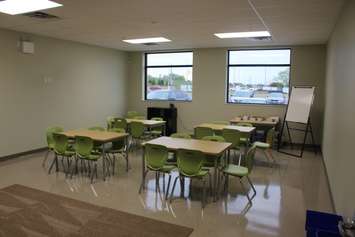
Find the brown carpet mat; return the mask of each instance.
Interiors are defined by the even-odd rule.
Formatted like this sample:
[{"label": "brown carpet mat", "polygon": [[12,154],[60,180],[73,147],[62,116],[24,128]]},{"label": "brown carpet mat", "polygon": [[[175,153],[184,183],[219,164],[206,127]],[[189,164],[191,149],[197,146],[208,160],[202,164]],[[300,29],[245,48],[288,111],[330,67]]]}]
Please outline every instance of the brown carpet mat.
[{"label": "brown carpet mat", "polygon": [[47,236],[54,237],[111,237],[186,237],[192,233],[193,229],[172,224],[111,209],[90,204],[61,196],[42,191],[19,185],[13,185],[0,190],[0,237],[43,237]]}]

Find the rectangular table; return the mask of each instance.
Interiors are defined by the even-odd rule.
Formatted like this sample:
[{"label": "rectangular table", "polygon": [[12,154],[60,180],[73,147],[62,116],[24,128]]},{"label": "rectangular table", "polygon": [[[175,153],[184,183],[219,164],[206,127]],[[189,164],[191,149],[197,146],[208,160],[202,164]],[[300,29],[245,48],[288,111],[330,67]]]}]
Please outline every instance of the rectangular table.
[{"label": "rectangular table", "polygon": [[[143,144],[143,148],[147,144],[151,144],[162,145],[166,147],[171,151],[175,151],[179,149],[183,149],[196,150],[200,151],[207,155],[211,155],[217,157],[223,155],[232,145],[232,143],[224,142],[220,142],[208,141],[193,139],[187,139],[167,137],[160,137],[144,143]],[[216,200],[217,187],[217,177],[218,161],[219,160],[215,159],[214,164],[214,179],[213,184],[214,196],[214,200]],[[144,177],[145,167],[144,151],[143,150],[142,165],[142,175],[143,183],[145,183]]]},{"label": "rectangular table", "polygon": [[237,130],[243,133],[251,134],[256,128],[254,127],[239,126],[233,125],[213,124],[215,123],[202,123],[195,127],[205,127],[212,128],[214,130],[220,131],[224,129],[230,129]]},{"label": "rectangular table", "polygon": [[252,126],[262,126],[275,127],[279,123],[279,119],[277,118],[272,119],[272,118],[267,119],[263,120],[247,119],[248,120],[243,119],[240,117],[236,117],[230,120],[231,125],[232,124],[243,123],[250,123],[254,125]]},{"label": "rectangular table", "polygon": [[[72,138],[74,138],[77,136],[82,136],[89,137],[96,142],[102,144],[103,169],[103,173],[104,179],[105,181],[106,175],[105,159],[106,155],[105,148],[104,144],[111,142],[113,142],[119,140],[124,139],[126,147],[128,147],[128,141],[127,139],[129,135],[128,133],[121,133],[105,131],[98,131],[82,129],[77,129],[79,130],[71,130],[60,133]],[[127,161],[128,161],[128,149],[126,149],[125,153],[126,151]],[[127,163],[127,169],[128,167],[128,162]]]},{"label": "rectangular table", "polygon": [[163,135],[165,135],[165,131],[166,131],[165,127],[166,125],[166,121],[149,120],[132,119],[126,119],[128,125],[132,122],[142,122],[146,128],[147,127],[149,129],[156,127],[162,127]]}]

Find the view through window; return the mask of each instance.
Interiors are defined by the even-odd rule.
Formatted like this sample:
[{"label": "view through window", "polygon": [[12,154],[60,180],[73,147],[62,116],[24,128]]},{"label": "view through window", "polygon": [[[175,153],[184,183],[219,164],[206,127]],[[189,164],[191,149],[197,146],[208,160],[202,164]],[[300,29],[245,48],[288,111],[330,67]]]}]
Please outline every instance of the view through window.
[{"label": "view through window", "polygon": [[193,52],[175,52],[171,53],[145,53],[145,100],[160,100],[183,101],[192,101],[192,79],[193,57]]},{"label": "view through window", "polygon": [[289,95],[290,66],[290,49],[273,49],[271,50],[232,50],[228,52],[228,77],[227,100],[228,103],[250,104],[287,104]]}]

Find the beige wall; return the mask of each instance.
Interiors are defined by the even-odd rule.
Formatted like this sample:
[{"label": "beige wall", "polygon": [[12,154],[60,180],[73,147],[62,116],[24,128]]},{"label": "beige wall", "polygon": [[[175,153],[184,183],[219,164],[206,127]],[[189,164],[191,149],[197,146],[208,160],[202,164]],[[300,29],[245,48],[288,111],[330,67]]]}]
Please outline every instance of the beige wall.
[{"label": "beige wall", "polygon": [[[108,115],[122,115],[126,110],[126,66],[127,62],[126,53],[67,41],[35,36],[4,30],[0,30],[0,140],[0,157],[12,154],[44,147],[45,143],[45,131],[48,126],[57,125],[62,126],[67,129],[85,127],[105,124],[105,120]],[[21,36],[27,37],[35,42],[35,55],[26,55],[19,52],[17,44]],[[45,84],[44,77],[52,78],[52,82]]]},{"label": "beige wall", "polygon": [[[283,118],[286,106],[252,105],[247,105],[225,104],[227,49],[221,48],[215,49],[198,49],[194,50],[193,89],[193,98],[192,102],[177,102],[175,104],[178,109],[178,131],[187,130],[192,131],[193,126],[202,122],[218,120],[229,120],[237,115],[246,114],[251,114],[261,116],[279,116]],[[323,123],[325,63],[326,50],[324,45],[316,45],[312,46],[299,46],[293,47],[292,56],[291,80],[292,85],[313,85],[317,86],[317,94],[312,115],[312,120],[314,127],[317,143],[320,143],[322,135],[322,123]],[[147,102],[142,100],[143,64],[143,58],[142,53],[133,52],[129,54],[129,94],[128,109],[133,110],[137,110],[142,113],[146,113],[146,107],[151,106],[168,106],[169,102]]]},{"label": "beige wall", "polygon": [[340,214],[352,215],[355,211],[355,190],[354,186],[355,176],[354,170],[355,166],[355,158],[353,152],[355,137],[355,104],[355,31],[354,27],[355,23],[355,1],[348,1],[348,4],[344,7],[344,11],[337,24],[328,45],[327,70],[326,91],[325,123],[324,128],[323,153],[336,209]]}]

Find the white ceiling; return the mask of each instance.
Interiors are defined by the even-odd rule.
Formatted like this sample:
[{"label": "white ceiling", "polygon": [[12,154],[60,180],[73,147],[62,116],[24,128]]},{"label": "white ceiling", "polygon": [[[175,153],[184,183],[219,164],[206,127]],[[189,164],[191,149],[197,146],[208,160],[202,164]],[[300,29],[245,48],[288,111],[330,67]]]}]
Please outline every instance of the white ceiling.
[{"label": "white ceiling", "polygon": [[[290,45],[326,43],[332,30],[345,0],[250,0],[270,31],[273,37],[272,42],[256,42],[249,39],[218,39],[212,34],[223,32],[252,31],[267,30],[262,22],[247,0],[96,0],[55,0],[65,6],[45,11],[45,12],[59,16],[61,20],[42,20],[34,19],[24,16],[12,16],[0,13],[0,27],[18,31],[31,33],[123,50],[149,50],[245,46],[266,45]],[[134,38],[161,36],[169,38],[173,41],[155,46],[132,45],[122,42],[123,39]]]}]

